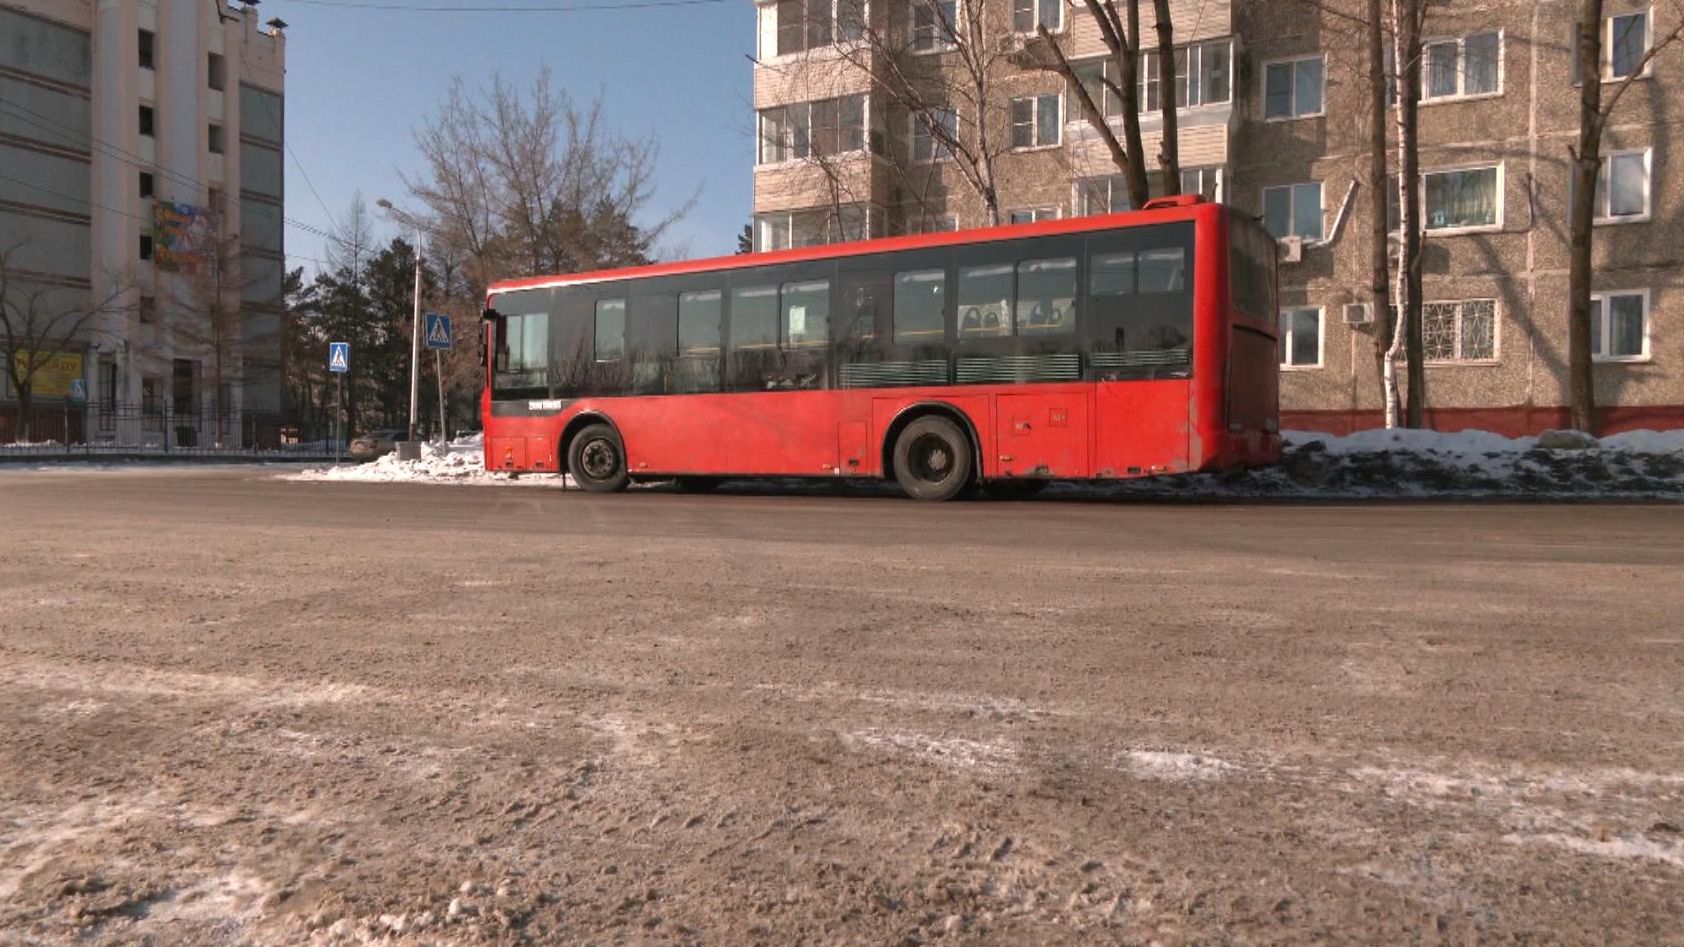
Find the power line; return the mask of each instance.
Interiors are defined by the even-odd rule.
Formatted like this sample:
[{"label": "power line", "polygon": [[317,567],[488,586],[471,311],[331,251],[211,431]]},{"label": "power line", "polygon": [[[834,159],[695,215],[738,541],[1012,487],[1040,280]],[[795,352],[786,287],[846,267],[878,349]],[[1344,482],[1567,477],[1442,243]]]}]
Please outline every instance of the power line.
[{"label": "power line", "polygon": [[[92,200],[54,190],[33,182],[20,179],[4,174],[0,174],[0,181],[5,181],[90,208],[151,224],[157,223],[154,217],[134,213],[105,205]],[[285,256],[326,266],[332,266],[330,262],[299,254],[283,251]]]},{"label": "power line", "polygon": [[404,3],[359,2],[359,0],[291,0],[295,3],[338,8],[377,11],[453,13],[556,13],[631,10],[665,7],[676,7],[720,4],[725,0],[638,0],[622,3],[588,3],[565,5],[519,6],[445,5],[441,6],[426,6]]}]

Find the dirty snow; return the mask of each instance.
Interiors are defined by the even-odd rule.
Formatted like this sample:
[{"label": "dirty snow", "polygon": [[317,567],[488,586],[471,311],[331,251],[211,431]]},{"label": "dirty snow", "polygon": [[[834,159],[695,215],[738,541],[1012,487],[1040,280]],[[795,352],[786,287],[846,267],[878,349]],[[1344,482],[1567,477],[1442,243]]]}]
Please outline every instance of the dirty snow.
[{"label": "dirty snow", "polygon": [[[1543,448],[1538,437],[1510,438],[1484,431],[1374,430],[1339,437],[1311,432],[1285,432],[1281,464],[1236,474],[1199,474],[1102,483],[1056,484],[1048,496],[1107,498],[1244,498],[1323,499],[1456,497],[1684,499],[1684,431],[1633,431],[1587,442],[1597,445],[1585,449]],[[484,470],[482,436],[475,434],[444,445],[424,444],[422,459],[405,463],[391,453],[373,462],[317,468],[287,475],[292,480],[371,482],[508,483],[516,480],[509,474]],[[557,486],[566,479],[552,474],[526,474],[518,478],[521,484]]]}]

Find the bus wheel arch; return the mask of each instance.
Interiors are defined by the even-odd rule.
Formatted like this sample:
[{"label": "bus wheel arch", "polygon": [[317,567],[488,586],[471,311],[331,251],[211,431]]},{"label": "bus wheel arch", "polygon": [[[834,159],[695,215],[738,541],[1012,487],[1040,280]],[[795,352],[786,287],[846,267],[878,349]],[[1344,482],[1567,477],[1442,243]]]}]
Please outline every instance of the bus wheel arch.
[{"label": "bus wheel arch", "polygon": [[[610,492],[624,489],[630,479],[623,438],[617,426],[604,415],[586,411],[569,420],[558,440],[558,467],[584,489],[600,492]],[[612,469],[600,470],[594,477],[586,469],[575,469],[581,462],[581,453],[594,448],[596,454],[611,453],[615,459]]]},{"label": "bus wheel arch", "polygon": [[[915,499],[940,500],[952,499],[971,491],[980,481],[982,465],[981,442],[974,424],[966,412],[943,401],[911,405],[901,411],[888,426],[882,445],[882,471],[885,479],[896,480]],[[897,455],[901,453],[901,439],[914,424],[919,425],[920,433],[927,427],[931,435],[939,435],[946,425],[962,443],[958,445],[962,452],[959,482],[928,490],[922,490],[910,483],[898,466]],[[946,423],[933,425],[924,423],[932,419]]]}]

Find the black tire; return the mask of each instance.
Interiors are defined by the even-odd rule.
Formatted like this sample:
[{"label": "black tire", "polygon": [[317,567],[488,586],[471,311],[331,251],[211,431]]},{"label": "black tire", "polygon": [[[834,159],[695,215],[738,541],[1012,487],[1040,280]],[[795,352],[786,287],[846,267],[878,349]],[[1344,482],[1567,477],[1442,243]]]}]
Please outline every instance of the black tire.
[{"label": "black tire", "polygon": [[579,431],[569,445],[568,472],[585,491],[603,493],[623,491],[630,482],[622,440],[614,428],[606,424],[592,424]]},{"label": "black tire", "polygon": [[958,424],[942,416],[930,415],[912,421],[898,436],[893,453],[893,463],[896,479],[910,498],[927,501],[945,501],[961,496],[973,482],[974,452],[969,438]]},{"label": "black tire", "polygon": [[983,490],[988,497],[1000,500],[1018,500],[1030,498],[1040,493],[1048,484],[1047,480],[1027,479],[1010,479],[1006,480],[995,480],[984,483]]},{"label": "black tire", "polygon": [[699,494],[711,492],[723,482],[723,478],[704,476],[682,476],[674,479],[674,488],[675,492],[687,494]]}]

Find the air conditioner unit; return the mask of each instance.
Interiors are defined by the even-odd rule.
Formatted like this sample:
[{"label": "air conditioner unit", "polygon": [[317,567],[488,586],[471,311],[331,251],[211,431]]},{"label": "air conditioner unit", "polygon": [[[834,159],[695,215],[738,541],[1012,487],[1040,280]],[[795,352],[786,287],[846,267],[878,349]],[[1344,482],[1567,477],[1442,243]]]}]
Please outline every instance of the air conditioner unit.
[{"label": "air conditioner unit", "polygon": [[1374,318],[1371,305],[1367,303],[1346,303],[1343,309],[1343,323],[1354,326],[1373,324]]},{"label": "air conditioner unit", "polygon": [[1280,255],[1280,262],[1295,263],[1302,260],[1304,242],[1301,237],[1294,236],[1281,237],[1279,241]]}]

